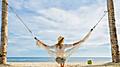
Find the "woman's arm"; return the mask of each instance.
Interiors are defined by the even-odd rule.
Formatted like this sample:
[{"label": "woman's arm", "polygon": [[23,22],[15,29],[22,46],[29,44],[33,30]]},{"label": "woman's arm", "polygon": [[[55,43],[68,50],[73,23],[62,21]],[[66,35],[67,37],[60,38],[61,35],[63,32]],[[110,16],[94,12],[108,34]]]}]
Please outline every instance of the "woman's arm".
[{"label": "woman's arm", "polygon": [[46,47],[44,48],[48,48],[48,46],[41,41],[35,37],[34,39],[36,40],[36,45]]},{"label": "woman's arm", "polygon": [[84,36],[85,37],[80,40],[80,41],[73,43],[73,46],[77,45],[84,42],[89,38],[91,33],[93,30],[92,28],[90,31],[91,32],[86,33],[88,34]]},{"label": "woman's arm", "polygon": [[38,39],[36,43],[38,46],[43,45],[45,47],[49,47],[41,41],[39,40]]}]

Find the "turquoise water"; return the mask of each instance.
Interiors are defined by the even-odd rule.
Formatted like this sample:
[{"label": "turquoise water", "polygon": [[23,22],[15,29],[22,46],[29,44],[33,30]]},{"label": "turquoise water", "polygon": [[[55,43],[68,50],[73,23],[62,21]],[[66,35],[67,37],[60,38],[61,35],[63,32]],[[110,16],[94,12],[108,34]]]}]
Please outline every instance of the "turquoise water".
[{"label": "turquoise water", "polygon": [[[6,61],[11,62],[55,62],[54,59],[56,58],[48,57],[7,57],[8,60]],[[109,57],[71,57],[69,58],[68,58],[67,62],[87,62],[85,61],[89,60],[100,62],[102,61],[106,62],[110,62],[111,60],[111,58]]]}]

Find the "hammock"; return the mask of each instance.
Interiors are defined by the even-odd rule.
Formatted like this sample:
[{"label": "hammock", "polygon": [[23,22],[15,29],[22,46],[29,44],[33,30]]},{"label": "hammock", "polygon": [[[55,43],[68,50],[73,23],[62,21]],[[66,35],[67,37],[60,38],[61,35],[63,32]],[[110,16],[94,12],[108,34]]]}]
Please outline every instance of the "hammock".
[{"label": "hammock", "polygon": [[[85,35],[85,37],[79,41],[75,43],[72,44],[73,45],[72,48],[66,50],[64,54],[64,59],[67,59],[69,56],[76,52],[76,50],[78,50],[80,46],[80,44],[84,43],[88,38],[93,30],[93,28],[87,33],[87,35]],[[44,45],[38,45],[48,51],[48,53],[51,56],[55,58],[56,58],[56,50],[51,50],[50,48],[45,47]],[[64,45],[65,46],[66,44]],[[36,40],[37,40],[37,39]],[[70,44],[71,45],[71,44]],[[74,45],[75,44],[75,45]]]}]

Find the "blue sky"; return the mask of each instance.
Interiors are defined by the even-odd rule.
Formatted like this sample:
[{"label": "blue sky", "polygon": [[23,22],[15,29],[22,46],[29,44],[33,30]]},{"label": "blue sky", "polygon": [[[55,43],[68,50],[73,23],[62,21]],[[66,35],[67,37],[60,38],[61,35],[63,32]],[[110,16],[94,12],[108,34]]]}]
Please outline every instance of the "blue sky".
[{"label": "blue sky", "polygon": [[[9,3],[14,9],[21,17],[29,27],[39,39],[43,40],[46,44],[50,45],[54,45],[57,41],[58,36],[61,35],[65,37],[65,43],[72,43],[82,38],[97,22],[104,13],[105,10],[107,10],[106,4],[106,0],[61,0],[9,0]],[[26,57],[27,56],[40,57],[44,57],[49,56],[45,50],[36,46],[36,42],[35,41],[31,36],[30,34],[19,21],[15,16],[15,14],[9,10],[8,23],[9,32],[7,33],[9,34],[8,41],[8,56],[14,56],[19,57],[17,56],[22,56]],[[107,14],[104,19],[102,21],[96,28],[92,33],[90,37],[86,42],[82,44],[78,51],[73,55],[71,56],[84,57],[82,56],[86,57],[88,56],[91,57],[110,57],[111,55],[111,51],[109,37],[109,31],[108,27]],[[118,38],[120,42],[120,23],[117,22],[120,22],[120,13],[119,14],[120,10],[119,5],[120,1],[119,0],[115,0],[115,13]],[[0,4],[1,5],[1,1]]]}]

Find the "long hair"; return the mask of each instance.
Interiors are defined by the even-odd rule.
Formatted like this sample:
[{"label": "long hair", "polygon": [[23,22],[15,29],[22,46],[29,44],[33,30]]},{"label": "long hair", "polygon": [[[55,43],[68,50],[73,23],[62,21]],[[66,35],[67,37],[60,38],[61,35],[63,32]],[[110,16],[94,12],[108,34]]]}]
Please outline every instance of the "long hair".
[{"label": "long hair", "polygon": [[64,41],[64,37],[60,36],[59,35],[58,42],[56,45],[57,48],[58,46],[61,50],[62,46],[61,46]]}]

